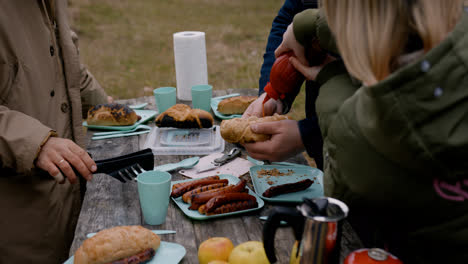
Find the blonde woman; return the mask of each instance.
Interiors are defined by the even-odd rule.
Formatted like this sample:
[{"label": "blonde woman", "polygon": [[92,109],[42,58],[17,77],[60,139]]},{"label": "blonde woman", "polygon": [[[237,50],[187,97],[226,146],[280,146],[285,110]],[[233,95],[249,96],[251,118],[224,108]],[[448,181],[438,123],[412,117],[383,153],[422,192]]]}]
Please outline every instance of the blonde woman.
[{"label": "blonde woman", "polygon": [[[322,0],[322,11],[310,10],[297,15],[285,34],[283,42],[276,51],[276,55],[292,49],[299,58],[290,60],[308,79],[316,80],[321,86],[316,105],[324,141],[325,194],[342,200],[350,206],[350,221],[368,246],[384,247],[408,263],[468,263],[468,122],[468,15],[461,0]],[[323,48],[335,54],[319,67],[308,67],[302,56],[305,47],[300,44],[316,37]]]}]

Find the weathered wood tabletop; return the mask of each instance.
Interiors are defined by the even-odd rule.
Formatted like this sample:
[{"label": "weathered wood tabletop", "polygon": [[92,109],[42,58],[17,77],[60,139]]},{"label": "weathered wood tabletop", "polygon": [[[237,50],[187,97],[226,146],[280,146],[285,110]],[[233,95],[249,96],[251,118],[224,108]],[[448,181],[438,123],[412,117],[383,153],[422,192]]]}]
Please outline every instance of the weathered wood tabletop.
[{"label": "weathered wood tabletop", "polygon": [[[177,234],[161,235],[163,241],[177,243],[185,247],[187,252],[181,263],[198,263],[197,251],[200,244],[208,238],[218,236],[230,238],[235,245],[252,240],[261,241],[263,224],[259,217],[265,214],[274,204],[266,203],[262,209],[251,213],[222,218],[218,218],[201,221],[189,219],[171,200],[165,224],[155,226],[151,226],[144,223],[139,201],[136,182],[122,183],[104,174],[96,174],[91,182],[87,183],[87,190],[75,233],[75,237],[70,250],[71,257],[86,238],[86,234],[121,225],[141,225],[151,229],[161,229],[176,230]],[[88,150],[96,160],[118,156],[140,150],[145,142],[147,134],[142,135],[98,140],[90,140],[94,131],[87,130]],[[277,231],[275,244],[278,263],[289,263],[289,256],[294,241],[294,237],[291,228],[285,227]],[[361,242],[346,220],[343,227],[342,241],[341,262],[350,251],[363,247]],[[159,165],[177,162],[191,156],[183,155],[155,155],[155,165]],[[230,89],[226,90],[213,90],[213,96],[219,96],[238,92],[244,95],[257,95],[257,89]],[[148,102],[146,109],[156,109],[153,97],[144,97],[135,99],[131,99],[119,102],[130,104]],[[302,164],[307,164],[305,158],[300,154],[287,161]],[[173,180],[180,180],[187,178],[176,172],[171,172]],[[249,187],[253,189],[250,177],[248,173],[240,177],[248,181]],[[226,143],[226,151],[232,148],[233,144]],[[244,149],[242,157],[247,157]],[[150,126],[154,126],[154,122],[150,121]]]}]

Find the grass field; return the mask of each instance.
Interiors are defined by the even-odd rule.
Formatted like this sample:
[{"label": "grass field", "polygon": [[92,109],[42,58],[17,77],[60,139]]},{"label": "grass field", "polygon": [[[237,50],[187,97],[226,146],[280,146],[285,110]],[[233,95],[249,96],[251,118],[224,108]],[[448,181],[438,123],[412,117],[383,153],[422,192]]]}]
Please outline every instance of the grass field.
[{"label": "grass field", "polygon": [[[239,88],[258,88],[259,71],[263,60],[263,55],[272,22],[284,0],[81,0],[69,0],[72,27],[80,37],[80,52],[81,58],[108,93],[117,99],[122,99],[152,94],[152,89],[163,86],[176,86],[173,46],[173,33],[181,31],[202,31],[206,33],[206,40],[209,83],[216,89]],[[294,118],[299,119],[303,116],[303,97],[300,93],[291,114]]]}]

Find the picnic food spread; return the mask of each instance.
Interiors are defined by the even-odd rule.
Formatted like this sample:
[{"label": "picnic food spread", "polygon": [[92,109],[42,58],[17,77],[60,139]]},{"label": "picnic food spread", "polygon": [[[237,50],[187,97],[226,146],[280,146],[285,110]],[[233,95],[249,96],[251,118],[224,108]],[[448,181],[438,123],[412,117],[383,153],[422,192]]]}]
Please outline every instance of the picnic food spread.
[{"label": "picnic food spread", "polygon": [[233,97],[227,98],[218,103],[217,111],[221,113],[226,115],[235,114],[243,114],[246,109],[248,108],[251,103],[257,99],[257,96],[235,96],[237,97]]},{"label": "picnic food spread", "polygon": [[84,242],[75,253],[74,260],[74,264],[101,264],[118,262],[116,263],[144,263],[148,261],[154,256],[160,245],[160,237],[142,226],[119,226],[100,231],[94,236],[84,241]]},{"label": "picnic food spread", "polygon": [[274,114],[276,115],[259,118],[260,117],[251,116],[247,118],[236,118],[228,120],[223,120],[220,127],[221,129],[221,135],[227,142],[234,143],[250,143],[268,140],[272,136],[265,134],[259,134],[255,133],[250,129],[250,125],[257,123],[270,122],[284,120],[288,119],[287,115],[282,115]]},{"label": "picnic food spread", "polygon": [[199,109],[191,109],[188,105],[182,104],[176,104],[168,109],[162,113],[156,118],[155,122],[158,127],[164,127],[187,128],[209,128],[213,126],[214,119],[210,113],[206,111]]},{"label": "picnic food spread", "polygon": [[228,184],[228,180],[224,179],[220,180],[220,176],[211,176],[196,180],[175,184],[172,188],[171,197],[176,198],[182,196],[182,200],[186,203],[192,204],[189,208],[191,210],[198,210],[199,214],[213,215],[239,211],[257,207],[258,205],[257,201],[255,197],[247,193],[246,182],[243,180],[236,184]]},{"label": "picnic food spread", "polygon": [[88,111],[87,118],[86,120],[88,125],[105,126],[121,126],[132,125],[140,119],[141,117],[136,114],[134,110],[127,106],[122,104],[114,103],[110,103],[108,104],[100,104],[95,106]]}]

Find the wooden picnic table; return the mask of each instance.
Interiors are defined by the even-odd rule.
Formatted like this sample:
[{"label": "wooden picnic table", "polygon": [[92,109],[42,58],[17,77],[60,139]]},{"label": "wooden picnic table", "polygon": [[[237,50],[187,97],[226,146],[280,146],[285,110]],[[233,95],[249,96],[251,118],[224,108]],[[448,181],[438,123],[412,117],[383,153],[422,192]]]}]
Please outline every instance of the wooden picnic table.
[{"label": "wooden picnic table", "polygon": [[[263,208],[254,212],[227,217],[204,220],[193,220],[184,215],[174,202],[170,202],[165,224],[155,226],[147,225],[143,220],[137,189],[136,182],[121,183],[115,179],[104,174],[96,174],[91,182],[87,183],[87,189],[75,233],[75,237],[70,250],[71,257],[86,238],[86,234],[121,225],[141,225],[150,229],[159,229],[176,230],[176,234],[160,235],[163,241],[177,243],[185,247],[187,252],[181,263],[198,263],[198,247],[205,240],[211,237],[229,237],[235,245],[252,240],[262,241],[262,233],[263,223],[259,216],[266,215],[269,209],[274,205],[267,202]],[[94,131],[87,130],[87,149],[96,160],[118,156],[141,150],[148,134],[99,140],[90,140]],[[287,227],[277,230],[275,245],[278,263],[289,263],[289,258],[294,240],[292,228]],[[341,262],[352,251],[362,247],[361,242],[346,220],[343,227],[341,254]],[[188,155],[155,155],[155,165],[159,165],[176,162],[191,157]],[[239,93],[243,95],[257,95],[257,89],[230,89],[226,90],[213,90],[213,97],[234,93]],[[145,109],[156,109],[153,96],[119,101],[121,103],[133,104],[146,102],[150,104]],[[308,163],[301,153],[286,161],[302,164]],[[188,179],[177,172],[172,172],[172,180]],[[252,182],[248,173],[240,177],[248,181],[249,187],[253,190]],[[226,143],[225,152],[232,148],[234,144]],[[242,157],[246,158],[246,153],[243,149]],[[149,125],[154,127],[154,122],[150,121]],[[217,125],[221,122],[215,118]]]}]

